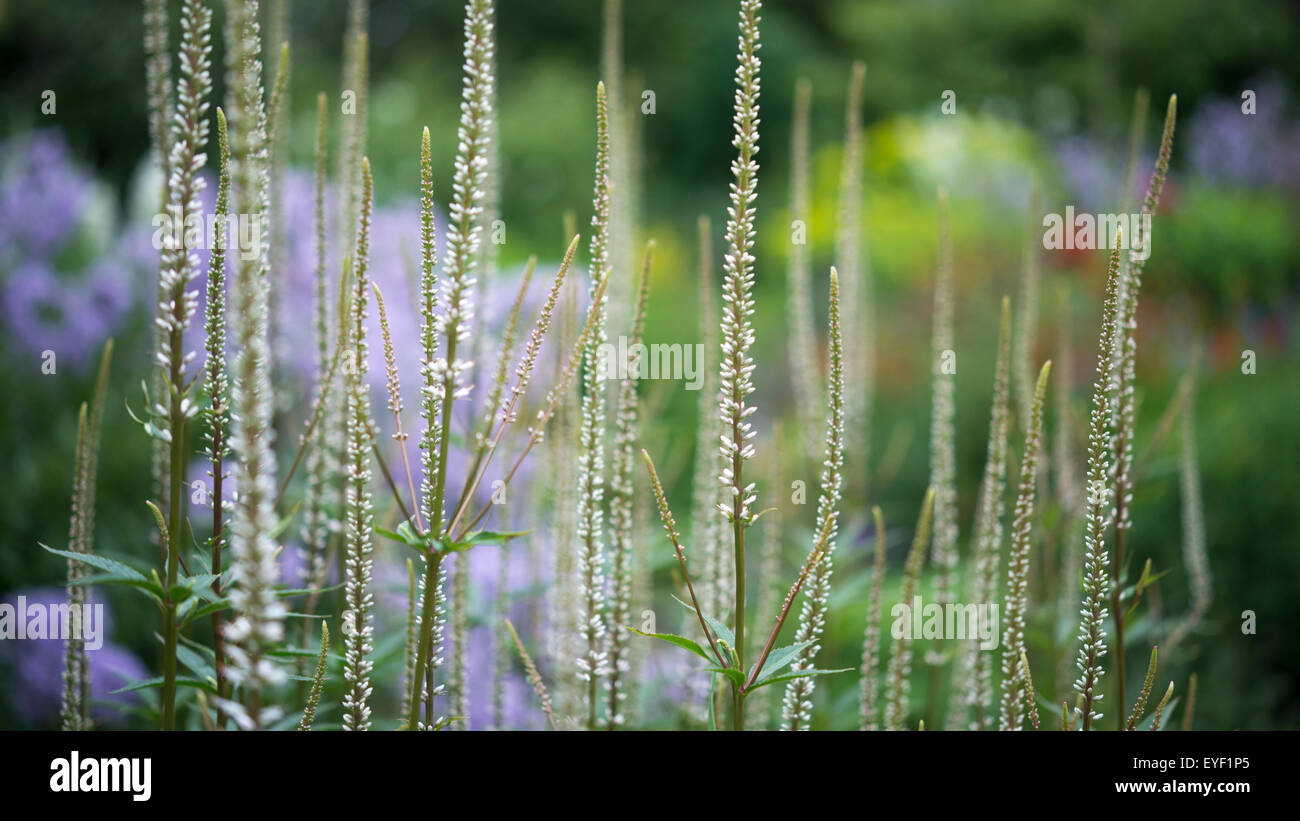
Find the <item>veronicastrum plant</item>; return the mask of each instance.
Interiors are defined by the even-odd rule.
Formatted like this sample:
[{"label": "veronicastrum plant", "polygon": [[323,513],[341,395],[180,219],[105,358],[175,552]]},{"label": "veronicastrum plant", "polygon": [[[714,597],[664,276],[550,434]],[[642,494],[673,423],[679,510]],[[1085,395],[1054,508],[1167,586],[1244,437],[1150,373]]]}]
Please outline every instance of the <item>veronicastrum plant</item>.
[{"label": "veronicastrum plant", "polygon": [[[745,730],[749,695],[782,683],[781,728],[814,727],[818,676],[844,671],[817,668],[832,611],[832,559],[859,546],[840,534],[846,460],[867,462],[874,330],[869,264],[861,249],[864,64],[854,63],[849,80],[833,266],[825,279],[810,274],[812,249],[796,243],[787,270],[798,466],[820,450],[820,491],[811,543],[787,592],[768,583],[780,565],[783,521],[765,520],[761,574],[746,573],[757,509],[754,355],[760,76],[759,0],[740,0],[730,191],[718,299],[708,219],[699,221],[700,330],[720,360],[701,397],[688,538],[679,530],[640,428],[647,406],[635,356],[608,396],[601,353],[616,323],[627,322],[632,351],[644,338],[651,265],[649,246],[636,278],[627,180],[634,142],[622,98],[618,3],[607,5],[603,81],[596,85],[595,159],[587,281],[568,276],[582,240],[566,225],[566,249],[530,327],[524,310],[537,261],[529,259],[497,341],[475,317],[496,259],[485,238],[499,205],[494,1],[467,0],[464,20],[463,85],[442,258],[435,230],[433,140],[424,128],[418,158],[420,248],[413,306],[419,317],[417,392],[403,396],[395,318],[406,304],[376,277],[375,186],[365,146],[367,55],[364,3],[354,4],[345,35],[344,83],[356,94],[356,113],[342,120],[331,181],[328,98],[318,97],[315,147],[314,376],[306,420],[292,429],[278,383],[274,306],[285,247],[275,217],[289,68],[287,44],[267,86],[257,0],[228,0],[225,12],[226,101],[215,110],[216,220],[250,218],[257,232],[250,248],[217,231],[202,292],[197,250],[181,230],[163,234],[151,366],[138,421],[151,440],[158,567],[144,571],[93,553],[97,445],[112,343],[105,348],[93,398],[80,412],[67,551],[70,604],[84,604],[90,583],[124,584],[148,596],[159,612],[160,675],[134,688],[156,692],[160,727],[313,728],[331,711],[346,730],[462,728],[468,724],[469,556],[481,545],[503,545],[530,531],[493,530],[494,503],[556,418],[554,494],[531,493],[527,520],[550,504],[556,580],[547,619],[531,619],[540,665],[512,624],[506,557],[497,574],[494,724],[501,727],[504,673],[513,647],[550,728],[614,729],[635,724],[636,602],[649,599],[637,502],[655,501],[679,570],[690,635],[644,632],[689,653],[709,726]],[[942,604],[966,587],[977,602],[1002,601],[1006,618],[999,665],[968,642],[954,658],[948,727],[1039,727],[1032,671],[1030,568],[1041,526],[1035,519],[1049,362],[1030,383],[1039,287],[1036,260],[1027,258],[1013,327],[1010,299],[1002,301],[986,464],[966,566],[958,555],[954,373],[943,366],[956,344],[953,250],[946,193],[940,192],[939,260],[933,296],[931,474],[897,592],[908,606],[929,583]],[[1114,697],[1124,706],[1124,624],[1157,576],[1147,563],[1135,584],[1125,585],[1124,543],[1140,461],[1134,466],[1136,320],[1143,259],[1122,257],[1118,243],[1107,271],[1085,490],[1077,506],[1084,553],[1072,559],[1083,575],[1076,706],[1061,705],[1061,727],[1091,729],[1102,714],[1104,663],[1110,656]],[[168,52],[167,3],[146,0],[146,43],[151,145],[165,179],[160,205],[180,225],[200,213],[209,138],[212,9],[202,0],[183,0],[176,69]],[[859,728],[912,729],[913,636],[881,644],[887,534],[877,506],[859,688]],[[376,716],[378,637],[377,535],[408,549],[400,714]],[[1167,653],[1192,631],[1210,603],[1190,403],[1183,420],[1182,488],[1193,608],[1164,644]],[[811,215],[811,86],[795,86],[791,217],[806,224]],[[67,730],[90,727],[89,672],[84,641],[66,643],[61,720]],[[1146,677],[1121,729],[1159,728],[1171,704],[1172,683],[1150,713],[1158,654],[1152,649]],[[201,436],[209,484],[203,540],[189,527],[195,501],[184,481],[191,442]],[[281,582],[277,556],[297,508],[306,561],[300,590]],[[1004,497],[1011,428],[1024,428],[1014,519],[1004,540]],[[1169,165],[1173,99],[1143,212],[1154,212]],[[812,293],[828,285],[825,364],[816,350]],[[184,346],[203,297],[203,369]],[[321,606],[334,560],[339,562],[341,613]],[[380,372],[380,350],[388,403],[372,402],[369,374]],[[1052,447],[1058,473],[1078,483],[1065,447]],[[528,390],[540,367],[554,372],[541,399]],[[646,465],[650,493],[636,493],[636,452]],[[275,440],[287,429],[299,433],[285,462]],[[793,641],[776,646],[798,599]],[[926,655],[932,685],[949,657]],[[331,650],[328,616],[341,616],[342,635]],[[772,623],[755,642],[752,608]],[[558,351],[545,350],[552,323],[560,325]],[[493,502],[479,494],[494,469]],[[341,696],[325,689],[331,675],[341,679]],[[305,466],[301,500],[292,479]],[[770,475],[779,487],[783,454]],[[778,419],[772,453],[783,448]]]}]

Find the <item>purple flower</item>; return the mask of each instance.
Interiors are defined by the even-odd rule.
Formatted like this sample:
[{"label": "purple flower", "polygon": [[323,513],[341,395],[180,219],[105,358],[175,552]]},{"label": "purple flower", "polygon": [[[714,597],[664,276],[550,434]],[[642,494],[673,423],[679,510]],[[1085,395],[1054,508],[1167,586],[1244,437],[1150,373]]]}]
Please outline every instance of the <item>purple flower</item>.
[{"label": "purple flower", "polygon": [[113,289],[109,282],[99,283],[101,290],[90,291],[85,283],[80,286],[63,282],[47,264],[36,260],[22,262],[2,283],[3,312],[10,337],[29,351],[38,355],[47,350],[53,351],[59,359],[81,369],[100,346],[109,326],[117,318],[112,312]]},{"label": "purple flower", "polygon": [[64,135],[56,129],[44,129],[0,144],[0,247],[30,257],[49,259],[70,237],[81,218],[92,184],[91,178],[71,163]]},{"label": "purple flower", "polygon": [[1076,208],[1082,211],[1106,211],[1116,209],[1115,197],[1122,184],[1122,161],[1118,161],[1114,152],[1108,151],[1096,142],[1086,137],[1071,137],[1061,142],[1055,152],[1063,176],[1063,180]]},{"label": "purple flower", "polygon": [[[8,700],[10,707],[24,724],[36,727],[56,725],[58,719],[63,687],[64,641],[60,639],[25,639],[0,642],[0,667],[6,674],[6,683],[0,690]],[[112,693],[135,681],[147,679],[150,674],[138,657],[122,647],[106,641],[97,649],[87,649],[91,682],[91,711],[94,722],[100,725],[121,724],[124,715],[121,708],[136,705],[140,700],[136,692]],[[67,602],[66,592],[60,588],[42,587],[14,591],[3,600],[13,605],[19,596],[24,596],[28,604],[55,605]],[[104,624],[111,624],[111,614],[104,604]],[[88,598],[92,604],[101,604],[92,589]]]},{"label": "purple flower", "polygon": [[[49,349],[75,369],[83,369],[135,303],[136,293],[129,266],[111,249],[83,246],[101,244],[99,231],[78,229],[94,210],[88,207],[95,187],[94,180],[71,162],[63,137],[57,130],[44,130],[0,144],[0,301],[9,337],[21,347],[38,355]],[[67,269],[68,257],[91,260],[84,267]]]},{"label": "purple flower", "polygon": [[1286,87],[1271,79],[1257,79],[1247,85],[1255,94],[1255,112],[1249,115],[1242,110],[1245,103],[1242,99],[1214,99],[1201,104],[1188,128],[1188,152],[1192,167],[1211,181],[1250,185],[1281,183],[1294,186],[1300,184],[1300,151],[1296,147],[1296,137],[1300,135],[1300,124],[1286,121],[1283,116],[1287,101]]}]

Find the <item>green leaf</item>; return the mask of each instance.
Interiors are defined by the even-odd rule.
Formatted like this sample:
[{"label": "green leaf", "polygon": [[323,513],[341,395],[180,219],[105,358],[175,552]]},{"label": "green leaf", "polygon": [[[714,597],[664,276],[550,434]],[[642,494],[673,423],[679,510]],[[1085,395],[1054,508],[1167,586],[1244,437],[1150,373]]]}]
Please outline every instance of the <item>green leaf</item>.
[{"label": "green leaf", "polygon": [[198,680],[215,681],[215,673],[212,666],[196,651],[183,645],[177,645],[176,652],[178,661],[194,674]]},{"label": "green leaf", "polygon": [[38,542],[41,547],[50,553],[83,563],[102,571],[107,575],[92,577],[104,583],[124,584],[140,588],[160,598],[164,595],[162,586],[152,581],[133,568],[119,561],[95,554],[58,550]]},{"label": "green leaf", "polygon": [[480,544],[501,544],[513,538],[526,535],[533,531],[506,532],[485,531],[470,532],[463,541],[452,543],[448,537],[440,541],[445,552],[462,552]]},{"label": "green leaf", "polygon": [[[728,627],[707,614],[701,614],[705,622],[718,638],[725,642],[730,647],[734,647],[736,642],[733,631]],[[696,609],[688,603],[674,596],[672,597],[692,613],[697,613]]]},{"label": "green leaf", "polygon": [[395,531],[378,527],[374,528],[377,534],[384,537],[412,547],[422,549],[426,547],[426,543],[417,537],[409,536],[402,532],[404,528],[409,530],[409,526],[406,522]]},{"label": "green leaf", "polygon": [[773,675],[779,670],[792,662],[803,649],[814,644],[812,640],[793,644],[773,650],[768,656],[761,671],[755,678],[756,684]]},{"label": "green leaf", "polygon": [[95,574],[69,582],[69,586],[88,586],[108,584],[114,584],[134,587],[158,600],[162,600],[162,589],[149,580],[132,578],[110,574]]},{"label": "green leaf", "polygon": [[511,539],[531,534],[532,530],[509,532],[481,530],[469,533],[465,541],[470,544],[480,544],[501,543]]},{"label": "green leaf", "polygon": [[[156,425],[151,421],[145,419],[141,419],[133,410],[130,405],[129,401],[124,401],[125,407],[130,418],[142,427],[148,436],[166,443],[170,442],[168,434],[161,428]],[[148,408],[150,402],[147,389],[145,391],[145,399],[146,409]],[[146,410],[146,417],[147,416],[153,416],[152,411]]]},{"label": "green leaf", "polygon": [[708,672],[723,675],[729,679],[737,687],[744,685],[744,675],[740,670],[730,667],[722,667],[712,666],[714,667],[703,668]]},{"label": "green leaf", "polygon": [[340,589],[344,586],[344,582],[319,589],[311,588],[277,588],[276,593],[277,597],[282,598],[288,598],[296,596],[330,592]]},{"label": "green leaf", "polygon": [[851,671],[851,668],[830,669],[815,669],[803,670],[775,676],[762,681],[755,682],[746,692],[751,692],[760,687],[789,681],[794,679],[818,676]]},{"label": "green leaf", "polygon": [[683,648],[695,653],[711,663],[715,662],[698,643],[688,638],[673,634],[661,633],[646,633],[631,627],[626,628],[639,635],[659,639]]},{"label": "green leaf", "polygon": [[191,612],[185,615],[181,622],[181,626],[186,626],[195,621],[206,616],[232,608],[230,600],[222,598],[205,604],[196,608]]},{"label": "green leaf", "polygon": [[[109,692],[108,696],[147,689],[159,688],[163,686],[163,677],[159,676],[144,680],[134,682],[122,688]],[[215,695],[217,691],[215,686],[212,682],[204,681],[195,678],[177,676],[175,685],[197,688]]]}]

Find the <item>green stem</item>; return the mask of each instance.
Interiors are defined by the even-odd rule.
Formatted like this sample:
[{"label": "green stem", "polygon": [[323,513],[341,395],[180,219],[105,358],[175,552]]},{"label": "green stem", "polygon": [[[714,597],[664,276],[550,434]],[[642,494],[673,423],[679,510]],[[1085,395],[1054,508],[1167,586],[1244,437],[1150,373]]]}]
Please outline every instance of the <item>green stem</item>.
[{"label": "green stem", "polygon": [[[1123,563],[1124,541],[1124,529],[1116,526],[1111,605],[1115,621],[1115,683],[1117,693],[1115,710],[1118,722],[1118,729],[1123,730],[1125,726],[1125,719],[1123,715],[1123,706],[1126,702],[1125,695],[1124,614],[1122,607],[1120,583],[1120,574]],[[1117,503],[1120,515],[1116,517],[1118,522],[1123,513],[1123,503],[1122,496]]]},{"label": "green stem", "polygon": [[[162,730],[175,730],[175,707],[178,629],[176,602],[172,599],[171,592],[177,582],[178,576],[182,481],[184,468],[184,434],[185,420],[181,410],[181,397],[179,393],[182,378],[174,366],[172,383],[175,387],[172,398],[169,484],[170,488],[166,577],[166,588],[164,592],[164,611],[163,703]],[[173,361],[179,361],[180,336],[179,332],[173,334]]]},{"label": "green stem", "polygon": [[[222,500],[224,467],[223,450],[225,446],[223,425],[218,422],[213,432],[213,453],[217,455],[213,462],[213,537],[211,551],[211,572],[215,576],[212,586],[213,593],[220,599],[221,593],[220,579],[222,571],[223,505]],[[226,672],[224,638],[222,633],[220,612],[214,612],[211,617],[213,634],[214,663],[218,699],[226,698]],[[225,728],[224,710],[218,704],[215,723],[218,728]],[[220,408],[219,404],[213,408],[213,420],[221,419],[225,409]]]},{"label": "green stem", "polygon": [[[428,665],[432,647],[432,630],[435,617],[435,603],[440,565],[443,557],[441,553],[434,552],[426,561],[426,566],[419,638],[417,649],[415,672],[415,683],[408,708],[407,729],[414,730],[418,727],[421,701],[418,683]],[[432,687],[429,686],[429,701],[432,702]],[[430,675],[429,684],[433,684]]]},{"label": "green stem", "polygon": [[[742,452],[743,442],[738,425],[733,433],[735,449],[733,459],[734,486],[742,490],[733,503],[733,524],[735,579],[735,626],[734,633],[736,641],[735,651],[739,668],[742,672],[746,669],[744,661],[745,641],[744,631],[745,625],[745,523],[741,514],[744,505],[743,462]],[[735,688],[733,730],[744,730],[744,693],[742,688]]]}]

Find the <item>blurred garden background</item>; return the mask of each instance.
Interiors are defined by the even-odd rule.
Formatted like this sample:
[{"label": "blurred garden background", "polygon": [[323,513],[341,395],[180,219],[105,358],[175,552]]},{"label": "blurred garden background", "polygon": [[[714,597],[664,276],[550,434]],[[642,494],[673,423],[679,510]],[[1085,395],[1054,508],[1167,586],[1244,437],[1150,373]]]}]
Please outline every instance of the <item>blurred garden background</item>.
[{"label": "blurred garden background", "polygon": [[[1034,363],[1066,353],[1073,379],[1068,425],[1082,432],[1095,362],[1104,253],[1041,249],[1041,213],[1119,212],[1136,89],[1151,92],[1135,186],[1145,191],[1167,96],[1179,95],[1172,169],[1156,221],[1140,310],[1138,454],[1146,469],[1135,498],[1129,553],[1162,574],[1146,605],[1172,619],[1190,608],[1179,485],[1179,425],[1160,425],[1186,374],[1196,371],[1191,394],[1213,598],[1203,622],[1161,670],[1160,680],[1198,676],[1197,728],[1300,729],[1300,571],[1300,350],[1296,330],[1300,263],[1300,11],[1283,0],[1141,2],[774,0],[763,5],[761,166],[758,203],[756,397],[761,464],[776,452],[775,421],[792,415],[785,271],[789,245],[790,120],[796,78],[812,81],[812,259],[820,328],[833,250],[846,90],[854,60],[866,62],[863,240],[876,295],[877,375],[868,454],[851,455],[835,590],[820,667],[857,667],[866,607],[869,506],[882,505],[889,534],[887,609],[928,478],[931,301],[938,242],[936,188],[951,191],[956,284],[958,486],[963,557],[984,461],[1000,297],[1017,298],[1026,245],[1041,253],[1042,294]],[[137,403],[147,364],[157,253],[150,241],[159,178],[150,170],[140,3],[123,0],[0,0],[0,348],[0,466],[0,598],[60,596],[65,563],[36,546],[65,544],[78,407],[90,395],[102,340],[117,339],[100,464],[96,551],[149,560],[149,445],[123,404]],[[634,183],[626,193],[637,224],[630,248],[656,240],[646,337],[648,342],[697,342],[696,219],[709,215],[719,249],[729,175],[736,5],[718,0],[645,0],[624,3],[622,89]],[[498,262],[504,278],[535,253],[548,277],[563,252],[566,211],[585,234],[591,208],[594,88],[600,76],[602,11],[600,0],[501,0],[498,11],[500,214],[507,231]],[[376,267],[408,265],[415,235],[420,131],[430,127],[438,196],[449,190],[460,94],[462,4],[445,0],[374,0],[370,5],[370,87],[366,128],[377,201]],[[310,177],[318,91],[339,100],[345,2],[265,1],[265,34],[291,43],[285,218],[295,239],[283,250],[285,327],[311,308]],[[698,398],[674,382],[648,385],[643,439],[664,475],[680,520],[688,509]],[[61,648],[44,650],[0,644],[0,728],[56,725]],[[157,616],[133,591],[106,589],[111,645],[94,658],[97,693],[153,673]],[[792,480],[816,487],[817,467],[799,463],[794,433],[782,437],[780,487],[762,469],[759,507],[779,507],[783,585],[806,553],[814,506],[789,503]],[[652,520],[644,530],[661,630],[678,628],[668,545]],[[855,727],[858,679],[848,675],[818,685],[818,727]],[[646,685],[640,726],[692,726]],[[1130,637],[1130,694],[1152,636],[1139,627]],[[1043,504],[1044,556],[1055,550],[1060,511]],[[1036,667],[1033,680],[1060,702],[1069,680]],[[1032,647],[1060,645],[1059,624],[1031,624]],[[102,722],[147,727],[136,714],[103,706]],[[483,591],[473,616],[485,635],[492,604]],[[394,579],[394,625],[403,610],[404,572]],[[42,351],[58,351],[57,373],[42,374]],[[1030,592],[1039,605],[1056,595],[1045,583]],[[926,702],[926,680],[918,674],[913,703]],[[1041,212],[1029,213],[1033,184],[1040,188]],[[1254,612],[1255,633],[1243,633],[1243,611]],[[1048,450],[1058,419],[1049,398]],[[55,92],[55,112],[42,113],[45,91]],[[532,704],[520,679],[510,698]],[[954,92],[955,113],[943,114],[944,92]],[[1253,352],[1254,374],[1243,373],[1244,352]]]}]

